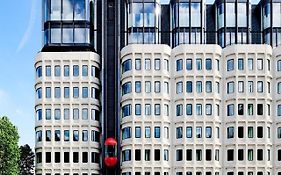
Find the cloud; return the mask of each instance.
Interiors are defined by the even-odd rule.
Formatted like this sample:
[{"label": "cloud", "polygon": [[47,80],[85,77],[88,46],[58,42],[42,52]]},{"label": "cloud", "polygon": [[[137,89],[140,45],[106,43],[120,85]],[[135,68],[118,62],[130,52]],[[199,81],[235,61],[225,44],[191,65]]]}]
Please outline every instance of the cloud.
[{"label": "cloud", "polygon": [[30,36],[35,25],[37,13],[37,6],[38,2],[41,2],[37,0],[32,0],[32,4],[31,9],[30,16],[28,24],[28,27],[27,27],[23,36],[19,44],[16,52],[18,53],[19,52],[22,50],[30,37]]}]

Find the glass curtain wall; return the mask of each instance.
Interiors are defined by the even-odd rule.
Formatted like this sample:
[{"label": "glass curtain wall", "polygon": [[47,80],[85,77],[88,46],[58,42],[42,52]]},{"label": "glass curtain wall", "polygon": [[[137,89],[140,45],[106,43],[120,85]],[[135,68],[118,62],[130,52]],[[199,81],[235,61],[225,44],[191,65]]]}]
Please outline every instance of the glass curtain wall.
[{"label": "glass curtain wall", "polygon": [[160,41],[159,31],[160,29],[160,12],[161,14],[160,0],[128,0],[126,4],[127,9],[126,10],[127,42],[127,44],[158,44]]},{"label": "glass curtain wall", "polygon": [[273,46],[271,47],[276,47],[281,44],[281,1],[277,0],[275,1],[265,0],[261,2],[261,13],[262,17],[263,33],[264,43],[271,45]]},{"label": "glass curtain wall", "polygon": [[44,0],[44,35],[44,45],[63,45],[67,46],[71,45],[82,45],[95,46],[95,41],[90,38],[90,36],[96,37],[96,32],[90,34],[91,30],[96,31],[96,1],[94,0]]},{"label": "glass curtain wall", "polygon": [[251,21],[250,15],[251,11],[250,10],[251,7],[250,0],[218,0],[215,2],[216,8],[216,23],[218,34],[218,44],[223,47],[233,44],[246,44],[250,43],[250,30],[251,24],[250,19]]},{"label": "glass curtain wall", "polygon": [[175,0],[171,2],[172,14],[172,25],[173,43],[173,47],[174,47],[180,44],[200,44],[204,43],[205,38],[204,35],[204,24],[205,16],[203,8],[205,7],[205,4],[203,0]]}]

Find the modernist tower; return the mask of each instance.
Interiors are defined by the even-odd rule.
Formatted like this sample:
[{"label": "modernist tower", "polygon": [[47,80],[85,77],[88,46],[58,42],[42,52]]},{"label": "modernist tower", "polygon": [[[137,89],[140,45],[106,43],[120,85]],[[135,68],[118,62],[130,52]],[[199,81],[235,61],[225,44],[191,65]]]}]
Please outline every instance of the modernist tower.
[{"label": "modernist tower", "polygon": [[250,0],[215,0],[213,4],[208,4],[203,0],[171,0],[169,4],[161,4],[160,0],[43,0],[43,29],[44,43],[41,51],[35,59],[36,79],[35,87],[36,93],[36,123],[35,127],[36,137],[36,175],[214,175],[281,175],[281,17],[281,0],[262,0],[257,4],[252,4]]}]

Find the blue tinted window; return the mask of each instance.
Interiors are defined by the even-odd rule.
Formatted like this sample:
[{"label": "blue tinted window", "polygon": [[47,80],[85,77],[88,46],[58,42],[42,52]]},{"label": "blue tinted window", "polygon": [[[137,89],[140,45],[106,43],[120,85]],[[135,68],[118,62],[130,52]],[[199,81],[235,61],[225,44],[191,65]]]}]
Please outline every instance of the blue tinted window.
[{"label": "blue tinted window", "polygon": [[131,59],[129,59],[125,61],[122,63],[122,73],[123,73],[132,69],[132,63]]},{"label": "blue tinted window", "polygon": [[181,132],[183,132],[182,129],[183,131],[182,127],[177,127],[176,130],[176,137],[177,139],[182,138],[183,133]]},{"label": "blue tinted window", "polygon": [[176,70],[179,71],[183,69],[183,61],[184,60],[180,59],[176,61]]},{"label": "blue tinted window", "polygon": [[186,70],[192,70],[192,59],[186,59]]},{"label": "blue tinted window", "polygon": [[82,90],[82,98],[88,98],[88,87],[83,87]]},{"label": "blue tinted window", "polygon": [[37,99],[41,99],[42,97],[42,88],[38,88],[36,91],[37,95]]},{"label": "blue tinted window", "polygon": [[206,70],[212,70],[212,60],[210,59],[206,59]]},{"label": "blue tinted window", "polygon": [[196,66],[197,70],[202,70],[202,59],[196,59]]},{"label": "blue tinted window", "polygon": [[61,110],[59,109],[55,109],[55,120],[60,120],[61,118]]},{"label": "blue tinted window", "polygon": [[69,96],[70,92],[69,87],[64,87],[64,98],[69,98]]},{"label": "blue tinted window", "polygon": [[141,138],[141,127],[135,127],[135,138]]},{"label": "blue tinted window", "polygon": [[128,93],[131,93],[132,89],[132,87],[131,82],[128,82],[122,85],[122,95],[124,95]]},{"label": "blue tinted window", "polygon": [[187,104],[186,107],[186,115],[192,115],[192,104]]},{"label": "blue tinted window", "polygon": [[55,76],[57,77],[61,76],[61,71],[60,66],[55,66]]},{"label": "blue tinted window", "polygon": [[60,87],[55,87],[55,98],[61,98],[61,91]]},{"label": "blue tinted window", "polygon": [[79,88],[78,87],[74,87],[73,90],[73,98],[79,98]]},{"label": "blue tinted window", "polygon": [[42,67],[40,65],[36,70],[36,74],[37,78],[42,77]]},{"label": "blue tinted window", "polygon": [[46,121],[47,120],[51,120],[51,109],[46,109],[45,114]]},{"label": "blue tinted window", "polygon": [[234,59],[229,59],[231,60],[227,60],[227,71],[235,70],[234,69]]},{"label": "blue tinted window", "polygon": [[130,105],[126,105],[122,107],[122,117],[126,117],[131,115],[131,105],[129,104]]},{"label": "blue tinted window", "polygon": [[45,69],[46,73],[45,71],[46,75],[45,73],[46,77],[50,77],[51,75],[51,66],[46,66]]},{"label": "blue tinted window", "polygon": [[123,129],[122,130],[122,137],[123,141],[125,139],[131,138],[131,127],[127,127]]},{"label": "blue tinted window", "polygon": [[188,93],[192,93],[192,81],[187,81],[186,84],[186,92]]},{"label": "blue tinted window", "polygon": [[160,127],[155,127],[154,130],[154,137],[156,138],[160,138]]},{"label": "blue tinted window", "polygon": [[186,138],[192,138],[192,127],[186,127]]},{"label": "blue tinted window", "polygon": [[42,109],[38,109],[40,110],[37,110],[37,120],[42,120]]},{"label": "blue tinted window", "polygon": [[46,87],[46,93],[45,91],[46,98],[51,98],[51,88],[50,87]]},{"label": "blue tinted window", "polygon": [[82,68],[82,76],[88,76],[88,66],[87,65],[83,65]]},{"label": "blue tinted window", "polygon": [[78,75],[79,77],[79,66],[78,65],[74,65],[73,68],[73,76],[77,77]]}]

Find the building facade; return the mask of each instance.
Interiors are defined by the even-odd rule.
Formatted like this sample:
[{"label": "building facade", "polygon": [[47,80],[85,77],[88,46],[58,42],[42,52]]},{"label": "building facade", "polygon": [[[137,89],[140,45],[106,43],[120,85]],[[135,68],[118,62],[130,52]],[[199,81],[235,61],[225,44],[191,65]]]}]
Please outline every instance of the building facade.
[{"label": "building facade", "polygon": [[[43,0],[43,31],[44,41],[42,50],[35,59],[36,80],[35,84],[36,98],[35,104],[36,160],[36,175],[215,175],[281,175],[281,72],[281,0],[262,0],[257,4],[252,4],[250,0],[217,0],[212,4],[208,4],[203,0],[171,0],[169,4],[162,4],[159,0]],[[108,166],[106,160],[115,156],[118,161],[116,165]],[[116,140],[116,145],[109,147],[106,141],[109,137]]]}]

